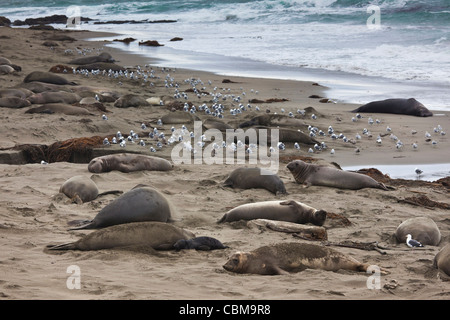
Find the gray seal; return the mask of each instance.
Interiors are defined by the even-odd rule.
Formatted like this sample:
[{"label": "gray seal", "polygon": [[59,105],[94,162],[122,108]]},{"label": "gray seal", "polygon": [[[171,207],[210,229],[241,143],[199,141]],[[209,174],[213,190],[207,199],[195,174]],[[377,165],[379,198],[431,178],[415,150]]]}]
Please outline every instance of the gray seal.
[{"label": "gray seal", "polygon": [[64,194],[74,201],[78,203],[88,202],[97,198],[99,191],[97,186],[93,180],[85,176],[79,175],[70,178],[63,183],[60,188],[59,192]]},{"label": "gray seal", "polygon": [[[292,272],[300,272],[306,269],[320,269],[328,271],[348,270],[353,271],[366,272],[371,264],[362,263],[350,256],[345,255],[337,251],[327,247],[306,243],[295,243],[282,243],[261,247],[249,252],[238,252],[232,255],[223,267],[227,271],[238,273],[246,273],[264,275],[279,275],[288,274]],[[380,268],[381,274],[387,274],[386,270]]]},{"label": "gray seal", "polygon": [[228,246],[223,245],[220,241],[214,238],[205,236],[199,236],[201,237],[196,237],[188,240],[184,239],[179,240],[173,245],[176,250],[188,249],[192,249],[205,251],[228,248]]},{"label": "gray seal", "polygon": [[433,266],[437,269],[439,270],[441,279],[449,281],[450,279],[450,243],[448,243],[438,252],[433,260]]},{"label": "gray seal", "polygon": [[434,114],[429,110],[420,102],[413,98],[408,99],[389,99],[377,101],[373,101],[366,104],[352,111],[352,112],[365,113],[381,113],[402,114],[423,117],[428,117]]},{"label": "gray seal", "polygon": [[275,174],[267,170],[259,168],[238,168],[233,171],[225,181],[224,186],[235,188],[244,189],[259,188],[263,188],[275,194],[287,194],[283,181]]},{"label": "gray seal", "polygon": [[283,201],[267,201],[244,204],[230,210],[217,222],[219,223],[243,220],[265,219],[290,222],[302,224],[310,223],[318,226],[322,226],[326,219],[327,213],[323,210],[318,210],[305,204],[293,200]]},{"label": "gray seal", "polygon": [[83,250],[81,251],[119,248],[148,247],[158,250],[173,250],[176,242],[181,239],[187,240],[196,236],[191,232],[171,224],[160,222],[135,222],[112,226],[99,230],[95,230],[77,241],[58,245],[51,245],[47,246],[48,250]]},{"label": "gray seal", "polygon": [[160,191],[150,187],[137,187],[125,193],[106,206],[90,221],[75,221],[69,222],[70,225],[77,224],[72,230],[89,229],[97,229],[119,224],[134,222],[150,221],[171,222],[171,207],[168,201]]},{"label": "gray seal", "polygon": [[295,160],[290,162],[287,166],[297,183],[302,184],[306,187],[313,186],[322,186],[333,187],[343,189],[347,189],[356,190],[364,188],[374,188],[387,190],[386,186],[382,183],[380,183],[368,176],[360,173],[346,171],[326,166],[311,164],[309,164],[301,160]]},{"label": "gray seal", "polygon": [[426,217],[413,217],[415,218],[410,218],[402,222],[397,228],[395,232],[395,237],[399,243],[405,243],[408,234],[411,234],[412,238],[418,241],[424,245],[428,245],[437,246],[440,242],[441,238],[441,234],[438,227],[435,222],[431,219]]},{"label": "gray seal", "polygon": [[113,170],[117,170],[126,173],[143,170],[160,171],[168,171],[173,169],[173,164],[169,161],[162,158],[130,153],[122,153],[120,154],[112,154],[93,158],[88,165],[88,170],[93,173],[98,173],[109,172]]}]

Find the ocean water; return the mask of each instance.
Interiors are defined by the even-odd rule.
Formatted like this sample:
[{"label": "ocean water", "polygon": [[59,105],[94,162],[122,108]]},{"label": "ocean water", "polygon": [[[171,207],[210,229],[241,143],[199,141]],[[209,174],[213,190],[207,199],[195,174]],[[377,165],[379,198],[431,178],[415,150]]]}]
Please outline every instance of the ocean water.
[{"label": "ocean water", "polygon": [[[160,65],[212,71],[223,74],[317,81],[329,87],[327,95],[339,101],[362,103],[377,99],[396,97],[414,97],[433,110],[450,110],[450,0],[300,0],[294,1],[256,0],[201,1],[162,0],[158,1],[92,0],[71,1],[63,0],[0,0],[0,14],[12,20],[56,14],[72,15],[68,8],[75,5],[81,16],[104,22],[111,20],[176,20],[176,23],[134,24],[106,24],[82,23],[82,29],[116,32],[142,40],[156,40],[165,45],[157,48],[139,47],[135,42],[127,46],[117,42],[112,45],[123,49],[141,53],[160,60]],[[184,41],[170,42],[172,37],[181,37]]]}]

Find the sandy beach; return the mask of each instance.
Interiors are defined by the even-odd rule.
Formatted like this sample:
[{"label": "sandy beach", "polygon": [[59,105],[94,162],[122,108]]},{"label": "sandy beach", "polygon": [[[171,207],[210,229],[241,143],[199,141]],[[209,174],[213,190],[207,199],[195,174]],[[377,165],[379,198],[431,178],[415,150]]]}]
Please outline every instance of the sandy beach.
[{"label": "sandy beach", "polygon": [[[416,205],[401,200],[422,195],[438,203],[450,205],[448,183],[409,180],[397,181],[386,179],[385,184],[393,187],[388,191],[377,189],[348,190],[317,186],[304,188],[296,182],[286,166],[293,159],[374,169],[378,165],[436,164],[449,163],[450,140],[447,135],[433,132],[438,125],[448,132],[450,128],[449,112],[439,111],[432,117],[385,114],[363,114],[363,118],[352,122],[357,105],[336,103],[320,83],[257,78],[229,77],[194,70],[172,69],[154,68],[153,86],[143,80],[117,79],[101,75],[59,74],[79,86],[62,86],[69,91],[81,86],[104,88],[121,96],[132,93],[146,99],[153,98],[163,100],[165,104],[124,108],[114,107],[114,101],[102,102],[107,111],[89,107],[89,115],[25,113],[28,108],[2,108],[0,135],[1,164],[0,175],[0,299],[12,300],[33,299],[120,299],[219,300],[223,299],[312,300],[359,300],[450,299],[450,282],[441,280],[433,264],[434,257],[449,240],[449,209]],[[223,187],[223,182],[239,164],[181,164],[166,172],[153,171],[93,173],[88,171],[87,160],[54,162],[41,158],[49,164],[25,163],[23,153],[14,153],[24,145],[50,145],[73,138],[112,137],[119,131],[128,134],[131,129],[138,133],[147,144],[127,143],[126,147],[97,145],[89,156],[115,152],[134,152],[171,159],[172,146],[156,147],[156,141],[148,138],[149,128],[156,127],[170,137],[171,126],[179,128],[181,124],[157,124],[157,120],[170,113],[175,101],[212,105],[210,94],[215,89],[225,95],[240,96],[243,104],[253,107],[235,116],[228,111],[240,105],[230,97],[220,102],[226,107],[223,121],[234,127],[260,114],[292,114],[306,123],[325,131],[331,126],[354,142],[335,141],[327,135],[318,139],[327,143],[328,149],[311,153],[307,144],[296,150],[291,141],[279,153],[278,175],[284,182],[289,195],[275,195],[264,189],[239,190]],[[335,272],[313,269],[287,275],[267,276],[229,273],[222,267],[233,252],[254,250],[260,246],[283,242],[312,242],[281,232],[249,228],[245,222],[215,223],[229,210],[243,203],[292,199],[348,219],[351,224],[344,224],[341,219],[328,218],[325,224],[329,242],[336,243],[349,240],[362,243],[378,242],[385,253],[335,246],[330,246],[362,262],[381,266],[390,272],[382,276],[380,289],[369,289],[367,285],[368,274],[346,271]],[[58,190],[67,179],[77,175],[92,177],[101,192],[116,190],[126,192],[139,184],[150,185],[162,192],[174,208],[174,224],[193,232],[197,236],[211,236],[230,247],[224,250],[204,251],[193,250],[146,252],[121,250],[73,251],[50,253],[44,249],[48,245],[75,241],[92,230],[68,231],[68,221],[80,219],[89,220],[119,195],[109,194],[86,203],[76,204]],[[0,76],[0,89],[15,87],[32,71],[47,71],[55,65],[75,66],[68,61],[80,57],[78,50],[89,56],[109,52],[119,65],[135,72],[140,68],[150,70],[152,61],[141,56],[106,47],[103,41],[85,41],[95,33],[79,31],[67,32],[0,27],[0,56],[21,67],[21,71]],[[408,218],[422,216],[434,219],[442,235],[439,245],[413,249],[395,241],[394,233],[398,225]],[[74,265],[81,271],[81,289],[68,289],[68,267]],[[202,80],[197,86],[205,95],[188,92],[188,99],[174,99],[175,87],[165,83],[176,83],[179,93],[192,88],[192,79]],[[56,34],[73,37],[74,41],[52,40]],[[391,133],[404,143],[400,150],[390,137]],[[197,111],[197,116],[203,121],[212,117]],[[370,129],[371,136],[362,134],[364,128]],[[311,111],[302,117],[298,109]],[[369,117],[380,121],[369,125]],[[378,134],[383,139],[381,144],[376,142]],[[150,145],[158,151],[150,153]],[[54,45],[42,45],[51,40]],[[267,103],[272,98],[280,102]],[[140,129],[143,122],[148,129]],[[192,123],[185,125],[192,131]]]}]

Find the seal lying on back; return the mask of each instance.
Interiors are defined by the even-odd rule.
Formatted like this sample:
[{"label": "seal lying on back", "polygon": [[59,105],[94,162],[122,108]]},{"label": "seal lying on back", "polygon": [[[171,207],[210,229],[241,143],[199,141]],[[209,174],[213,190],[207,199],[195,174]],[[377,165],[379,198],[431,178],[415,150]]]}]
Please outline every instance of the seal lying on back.
[{"label": "seal lying on back", "polygon": [[374,101],[366,104],[352,111],[352,112],[369,113],[382,113],[401,114],[417,116],[424,117],[432,116],[434,114],[426,108],[422,103],[413,98],[407,99],[389,99],[378,101]]},{"label": "seal lying on back", "polygon": [[181,239],[187,240],[193,238],[194,234],[191,232],[170,224],[159,222],[137,222],[113,226],[92,232],[75,242],[58,245],[51,245],[46,247],[50,250],[96,250],[116,248],[130,248],[138,246],[147,246],[157,250],[171,250],[176,242]]},{"label": "seal lying on back", "polygon": [[207,251],[211,250],[228,248],[228,246],[224,246],[220,241],[216,239],[211,237],[201,236],[202,237],[197,237],[190,239],[183,239],[179,240],[174,244],[174,248],[177,250],[186,249],[191,249]]},{"label": "seal lying on back", "polygon": [[[70,230],[91,229],[97,229],[119,224],[134,222],[149,221],[169,222],[171,219],[171,209],[168,201],[162,193],[151,187],[137,187],[125,193],[106,206],[90,221],[75,221],[79,224]],[[70,222],[72,226],[75,222]]]},{"label": "seal lying on back", "polygon": [[412,238],[424,245],[430,245],[437,246],[441,239],[441,234],[436,223],[432,219],[425,217],[414,217],[416,218],[411,218],[404,221],[398,226],[395,232],[395,236],[398,242],[405,243],[408,234],[411,234]]},{"label": "seal lying on back", "polygon": [[267,170],[259,168],[238,168],[233,171],[225,181],[224,186],[235,188],[245,189],[256,188],[263,188],[275,194],[287,194],[283,181],[275,174]]},{"label": "seal lying on back", "polygon": [[241,220],[266,219],[291,222],[302,224],[311,223],[318,226],[322,226],[326,219],[327,213],[323,210],[318,210],[314,208],[293,200],[287,201],[267,201],[252,203],[241,205],[227,212],[218,222],[219,223],[236,221]]},{"label": "seal lying on back", "polygon": [[156,157],[129,153],[123,153],[121,154],[112,154],[92,159],[88,165],[88,170],[93,173],[97,173],[108,172],[113,170],[117,170],[125,173],[144,170],[167,171],[173,169],[173,164],[169,161],[165,159]]},{"label": "seal lying on back", "polygon": [[[250,252],[238,252],[231,256],[227,262],[223,267],[225,270],[237,273],[245,273],[265,275],[278,275],[287,274],[291,272],[300,272],[306,269],[320,269],[328,271],[337,271],[341,269],[355,271],[366,272],[370,265],[362,263],[351,257],[343,254],[333,249],[317,245],[305,243],[280,243],[274,245],[264,246]],[[381,273],[387,273],[382,268]]]},{"label": "seal lying on back", "polygon": [[294,160],[287,165],[287,167],[293,175],[296,182],[300,184],[304,184],[307,188],[312,185],[317,186],[325,186],[343,189],[350,189],[355,190],[365,188],[375,188],[387,190],[386,186],[383,184],[366,175],[342,170],[335,168],[307,163],[300,160]]}]

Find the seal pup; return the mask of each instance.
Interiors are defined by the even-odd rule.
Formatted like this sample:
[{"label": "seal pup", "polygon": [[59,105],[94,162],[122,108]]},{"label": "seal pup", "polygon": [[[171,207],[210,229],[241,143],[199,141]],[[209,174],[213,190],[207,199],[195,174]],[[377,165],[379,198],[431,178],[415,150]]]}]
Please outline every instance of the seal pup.
[{"label": "seal pup", "polygon": [[48,92],[37,93],[32,95],[27,99],[33,104],[40,104],[55,103],[59,103],[72,104],[78,102],[82,99],[78,94],[64,91],[52,91]]},{"label": "seal pup", "polygon": [[[246,273],[264,275],[279,275],[288,274],[292,272],[300,272],[306,269],[320,269],[328,271],[348,270],[355,271],[366,272],[371,264],[362,263],[350,256],[345,255],[335,250],[323,246],[306,243],[280,243],[261,247],[249,252],[238,252],[232,255],[229,259],[223,266],[224,270],[237,273]],[[383,268],[380,273],[387,273]]]},{"label": "seal pup", "polygon": [[69,230],[92,229],[97,229],[119,224],[123,224],[133,222],[151,221],[172,222],[171,216],[172,210],[169,202],[162,193],[155,189],[147,186],[138,186],[123,194],[103,208],[99,212],[92,220],[84,221],[75,220],[68,223],[75,226]]},{"label": "seal pup", "polygon": [[440,276],[442,280],[446,280],[449,281],[450,279],[450,243],[448,243],[436,254],[433,260],[433,265],[435,268],[439,270]]},{"label": "seal pup", "polygon": [[33,71],[26,76],[23,81],[25,83],[33,82],[35,81],[53,84],[58,85],[78,85],[74,82],[68,81],[68,80],[56,74],[50,72],[34,71]]},{"label": "seal pup", "polygon": [[149,104],[146,100],[146,99],[140,96],[133,94],[125,94],[115,101],[114,106],[114,107],[121,108],[137,107],[142,106],[148,106]]},{"label": "seal pup", "polygon": [[388,190],[384,184],[378,182],[372,178],[366,175],[354,172],[345,171],[339,169],[321,165],[309,164],[301,160],[295,160],[289,163],[287,167],[293,175],[294,178],[297,183],[302,184],[306,187],[312,186],[322,186],[333,187],[343,189],[347,189],[356,190],[364,188],[375,188],[384,190]]},{"label": "seal pup", "polygon": [[299,202],[293,200],[283,201],[278,201],[267,201],[244,204],[230,210],[217,222],[219,223],[242,220],[265,219],[290,222],[302,224],[310,223],[318,226],[322,226],[326,219],[327,213],[323,210],[319,210]]},{"label": "seal pup", "polygon": [[81,203],[88,202],[97,198],[99,191],[97,186],[93,180],[85,176],[79,175],[70,178],[63,183],[60,188],[59,192],[64,194],[77,203]]},{"label": "seal pup", "polygon": [[287,194],[284,183],[279,177],[279,176],[267,170],[259,168],[238,168],[233,171],[225,181],[223,185],[227,187],[244,189],[259,188],[263,188],[277,195],[280,194]]},{"label": "seal pup", "polygon": [[60,113],[68,115],[89,115],[93,116],[95,114],[82,107],[74,106],[69,104],[59,103],[48,103],[50,104],[45,104],[41,106],[33,107],[24,112],[30,114],[38,113],[49,114]]},{"label": "seal pup", "polygon": [[113,170],[117,170],[126,173],[143,170],[160,171],[168,171],[173,169],[173,164],[169,161],[165,159],[157,157],[130,153],[123,153],[119,154],[112,154],[93,158],[88,165],[88,170],[93,173],[100,173],[109,172]]},{"label": "seal pup", "polygon": [[413,98],[407,99],[389,99],[377,101],[370,102],[352,111],[352,112],[357,113],[381,113],[402,114],[423,117],[428,117],[434,114],[429,110],[420,102]]},{"label": "seal pup", "polygon": [[205,236],[201,236],[190,239],[180,239],[174,244],[174,248],[178,251],[184,249],[192,249],[206,251],[212,250],[230,248],[224,245],[218,240],[214,238]]},{"label": "seal pup", "polygon": [[415,218],[410,218],[402,222],[397,228],[395,232],[395,237],[399,243],[405,243],[408,234],[410,234],[415,240],[419,242],[423,245],[428,245],[437,246],[441,239],[441,234],[438,227],[435,222],[431,219],[426,217],[413,217]]},{"label": "seal pup", "polygon": [[31,104],[27,99],[23,99],[19,97],[13,96],[8,96],[0,98],[0,107],[13,108],[22,108],[30,106]]},{"label": "seal pup", "polygon": [[150,247],[156,250],[171,250],[176,242],[181,239],[187,240],[196,236],[191,232],[171,224],[160,222],[135,222],[112,226],[102,229],[93,231],[77,241],[58,245],[51,245],[47,246],[48,250],[80,250],[84,251],[117,248],[130,248],[140,246]]}]

